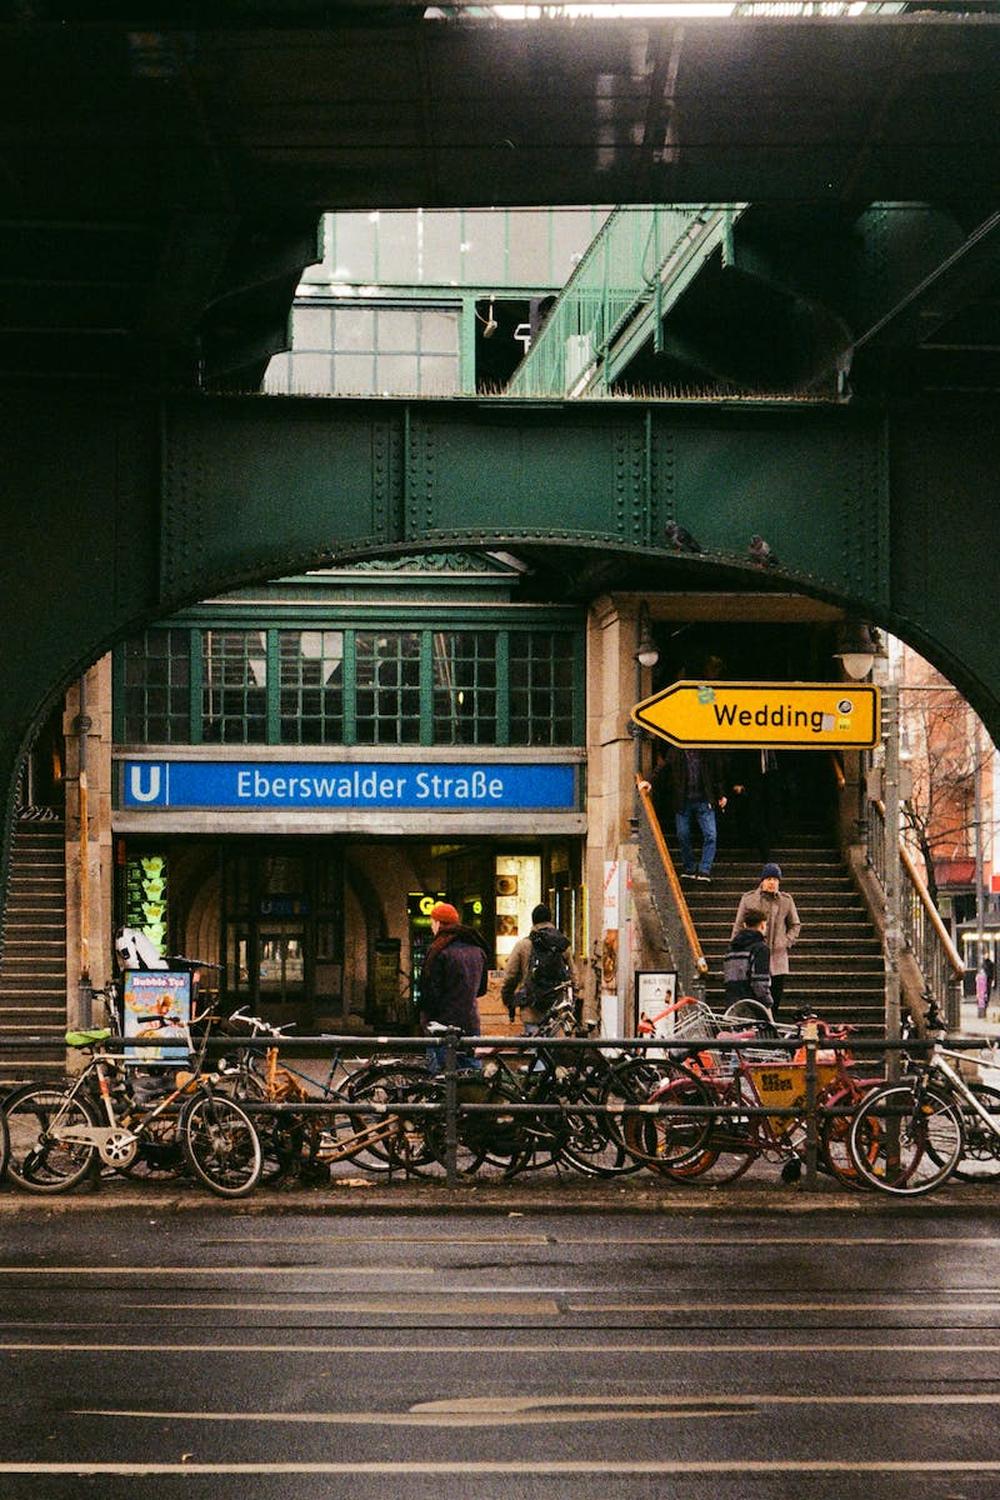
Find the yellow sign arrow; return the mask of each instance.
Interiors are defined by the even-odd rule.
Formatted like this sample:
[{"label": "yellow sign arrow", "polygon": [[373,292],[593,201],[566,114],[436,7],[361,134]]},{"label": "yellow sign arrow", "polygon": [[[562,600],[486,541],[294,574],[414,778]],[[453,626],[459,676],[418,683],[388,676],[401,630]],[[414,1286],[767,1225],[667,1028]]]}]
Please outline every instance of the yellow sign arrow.
[{"label": "yellow sign arrow", "polygon": [[632,708],[632,719],[646,730],[680,747],[741,747],[819,749],[871,748],[880,738],[879,688],[868,684],[838,683],[678,681]]}]

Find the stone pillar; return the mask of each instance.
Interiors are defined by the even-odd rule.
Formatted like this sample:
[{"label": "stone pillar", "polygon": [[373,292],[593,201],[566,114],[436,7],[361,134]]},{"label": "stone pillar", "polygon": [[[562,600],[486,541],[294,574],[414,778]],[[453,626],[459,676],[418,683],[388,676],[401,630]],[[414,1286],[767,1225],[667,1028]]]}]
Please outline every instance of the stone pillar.
[{"label": "stone pillar", "polygon": [[[602,1018],[605,1034],[631,1029],[631,1000],[637,943],[637,929],[629,873],[634,866],[636,850],[632,834],[635,798],[636,741],[630,732],[630,711],[640,695],[649,692],[649,672],[640,675],[635,658],[638,641],[638,598],[631,596],[602,596],[593,603],[588,618],[587,684],[588,816],[586,867],[592,959],[596,972],[596,993],[587,1013],[594,1019]],[[613,909],[618,915],[613,918],[604,914]]]},{"label": "stone pillar", "polygon": [[[112,959],[112,899],[113,853],[111,822],[111,682],[111,658],[108,654],[85,673],[82,709],[80,681],[72,685],[66,694],[64,712],[66,751],[66,837],[67,1022],[72,1026],[86,1022],[87,987],[100,988],[115,974]],[[87,824],[86,853],[81,833],[81,745],[85,745]],[[104,1020],[101,1014],[93,1015],[94,1023]]]}]

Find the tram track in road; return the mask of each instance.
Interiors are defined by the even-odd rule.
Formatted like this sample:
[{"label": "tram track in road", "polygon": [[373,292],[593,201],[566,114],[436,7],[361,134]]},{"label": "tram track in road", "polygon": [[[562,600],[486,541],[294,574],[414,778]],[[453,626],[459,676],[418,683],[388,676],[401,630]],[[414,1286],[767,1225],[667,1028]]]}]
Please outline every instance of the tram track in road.
[{"label": "tram track in road", "polygon": [[306,1483],[312,1496],[378,1500],[662,1500],[667,1485],[688,1500],[785,1500],[806,1485],[811,1500],[995,1499],[1000,1490],[1000,1286],[992,1273],[998,1241],[986,1216],[970,1219],[957,1237],[882,1221],[839,1227],[695,1221],[669,1224],[601,1219],[498,1223],[471,1233],[457,1221],[359,1221],[317,1234],[315,1220],[282,1218],[273,1237],[209,1212],[197,1223],[83,1222],[46,1240],[25,1220],[8,1240],[0,1269],[0,1378],[7,1417],[0,1469],[3,1500],[75,1500],[81,1494],[132,1500],[141,1474],[160,1500],[245,1500],[248,1484],[260,1500],[298,1500]]}]

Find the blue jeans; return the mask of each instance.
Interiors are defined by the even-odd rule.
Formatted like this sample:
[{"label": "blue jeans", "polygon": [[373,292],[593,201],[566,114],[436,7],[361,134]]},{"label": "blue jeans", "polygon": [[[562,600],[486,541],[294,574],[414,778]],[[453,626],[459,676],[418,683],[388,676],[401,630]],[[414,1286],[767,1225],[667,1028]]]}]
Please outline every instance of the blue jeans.
[{"label": "blue jeans", "polygon": [[[442,1044],[436,1044],[427,1046],[427,1066],[430,1073],[437,1075],[444,1073],[446,1057],[446,1047]],[[456,1056],[456,1065],[458,1070],[480,1070],[482,1066],[480,1059],[472,1053],[459,1050]]]},{"label": "blue jeans", "polygon": [[702,849],[698,872],[706,875],[710,873],[713,864],[717,846],[717,828],[714,807],[708,801],[687,801],[676,813],[676,826],[681,852],[683,868],[686,873],[692,873],[696,870],[691,838],[691,824],[692,816],[696,821],[702,837]]}]

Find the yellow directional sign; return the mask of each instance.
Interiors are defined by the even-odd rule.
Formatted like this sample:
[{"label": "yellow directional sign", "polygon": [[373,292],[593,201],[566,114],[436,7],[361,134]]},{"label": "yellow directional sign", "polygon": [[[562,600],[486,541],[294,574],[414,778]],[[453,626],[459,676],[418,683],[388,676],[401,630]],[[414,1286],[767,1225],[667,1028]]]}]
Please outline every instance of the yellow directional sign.
[{"label": "yellow directional sign", "polygon": [[678,681],[632,708],[632,717],[641,727],[678,746],[818,749],[869,748],[879,742],[879,689],[872,685],[854,683]]}]

